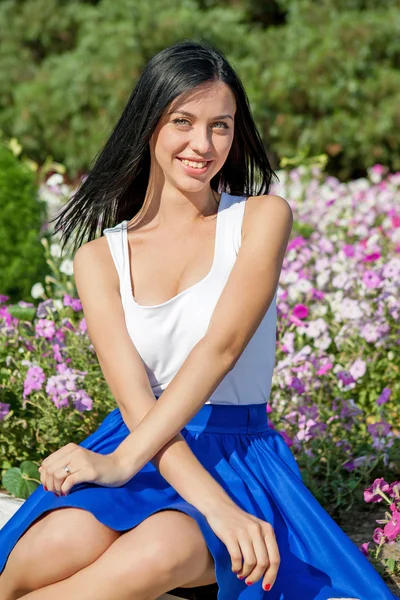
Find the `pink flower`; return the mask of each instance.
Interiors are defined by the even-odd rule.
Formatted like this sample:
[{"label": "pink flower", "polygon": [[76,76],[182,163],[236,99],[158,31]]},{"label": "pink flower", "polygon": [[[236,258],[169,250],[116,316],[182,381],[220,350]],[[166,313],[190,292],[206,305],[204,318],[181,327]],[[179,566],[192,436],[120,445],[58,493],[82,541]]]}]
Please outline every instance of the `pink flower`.
[{"label": "pink flower", "polygon": [[389,489],[389,484],[382,478],[376,478],[370,487],[364,490],[364,499],[366,503],[373,502],[382,502],[382,496],[378,493],[378,489],[379,490],[386,493]]},{"label": "pink flower", "polygon": [[366,363],[364,360],[360,359],[356,359],[352,365],[349,369],[349,372],[355,381],[359,379],[365,374],[366,370]]},{"label": "pink flower", "polygon": [[385,526],[383,531],[385,536],[388,541],[392,541],[396,540],[397,536],[400,535],[400,512],[396,511],[392,515],[391,519]]},{"label": "pink flower", "polygon": [[387,493],[388,495],[389,496],[393,498],[399,498],[400,500],[400,481],[396,481],[391,484],[390,485]]},{"label": "pink flower", "polygon": [[378,258],[381,258],[381,254],[379,251],[375,251],[377,252],[374,252],[365,256],[362,260],[362,262],[373,262],[380,259]]},{"label": "pink flower", "polygon": [[64,296],[63,303],[64,301],[64,306],[70,306],[75,312],[82,310],[82,307],[80,299],[76,299],[71,297],[69,294],[65,294]]},{"label": "pink flower", "polygon": [[333,365],[332,363],[326,363],[326,364],[321,366],[316,373],[318,375],[322,375],[332,369]]},{"label": "pink flower", "polygon": [[35,326],[35,330],[37,335],[41,337],[43,337],[47,339],[51,339],[54,336],[55,332],[55,324],[52,320],[44,319],[39,319]]},{"label": "pink flower", "polygon": [[307,317],[309,313],[309,311],[307,307],[303,304],[297,304],[293,309],[293,315],[299,319],[303,319]]},{"label": "pink flower", "polygon": [[379,544],[382,538],[384,538],[384,533],[382,529],[383,528],[376,528],[374,531],[373,537],[373,541],[377,544]]},{"label": "pink flower", "polygon": [[359,548],[361,551],[365,556],[369,556],[369,546],[370,542],[365,542],[367,543],[363,543]]},{"label": "pink flower", "polygon": [[366,270],[363,275],[362,280],[365,286],[370,289],[374,289],[379,288],[379,287],[381,283],[381,278],[375,273],[371,270]]}]

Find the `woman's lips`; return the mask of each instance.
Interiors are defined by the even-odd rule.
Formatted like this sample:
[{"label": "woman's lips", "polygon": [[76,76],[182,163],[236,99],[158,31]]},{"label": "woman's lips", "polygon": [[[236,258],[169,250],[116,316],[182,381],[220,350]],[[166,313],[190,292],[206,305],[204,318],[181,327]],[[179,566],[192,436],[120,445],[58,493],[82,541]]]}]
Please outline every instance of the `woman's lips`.
[{"label": "woman's lips", "polygon": [[[203,167],[202,168],[194,167],[187,165],[182,162],[184,159],[177,157],[177,158],[185,170],[190,174],[202,174],[206,172],[213,161],[207,161],[207,164]],[[206,162],[204,161],[198,161],[199,162]],[[193,161],[193,162],[197,162],[197,161]]]}]

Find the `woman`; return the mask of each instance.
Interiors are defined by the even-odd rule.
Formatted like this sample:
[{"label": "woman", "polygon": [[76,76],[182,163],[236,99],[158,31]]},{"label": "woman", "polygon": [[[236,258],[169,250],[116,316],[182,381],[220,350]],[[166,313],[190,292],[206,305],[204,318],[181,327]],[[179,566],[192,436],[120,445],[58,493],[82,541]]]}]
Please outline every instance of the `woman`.
[{"label": "woman", "polygon": [[[120,119],[87,179],[58,219],[66,240],[76,228],[90,239],[74,254],[74,273],[89,332],[103,372],[118,405],[94,433],[78,445],[71,442],[45,459],[40,469],[42,483],[0,532],[0,600],[67,600],[153,599],[168,591],[216,584],[218,600],[253,600],[263,597],[290,600],[319,600],[346,596],[366,600],[390,600],[394,597],[372,566],[305,487],[295,460],[280,434],[268,426],[266,407],[271,387],[276,335],[276,289],[292,225],[292,212],[284,198],[267,194],[274,175],[254,123],[244,89],[223,54],[204,42],[184,41],[162,51],[147,64]],[[100,216],[104,235],[95,238]]]}]

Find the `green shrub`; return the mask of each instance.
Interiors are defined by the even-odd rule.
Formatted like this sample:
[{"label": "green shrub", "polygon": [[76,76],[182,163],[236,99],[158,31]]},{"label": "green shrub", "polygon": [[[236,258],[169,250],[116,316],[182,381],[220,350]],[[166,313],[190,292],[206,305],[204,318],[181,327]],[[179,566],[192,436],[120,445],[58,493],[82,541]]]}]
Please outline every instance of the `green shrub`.
[{"label": "green shrub", "polygon": [[40,237],[47,237],[41,229],[46,220],[46,204],[38,199],[38,190],[35,181],[35,174],[13,154],[11,150],[0,142],[0,252],[0,292],[10,297],[10,301],[33,301],[30,293],[32,285],[37,281],[43,279],[48,272],[43,247],[40,243]]},{"label": "green shrub", "polygon": [[399,113],[400,79],[400,10],[398,1],[348,0],[276,0],[262,3],[255,0],[153,0],[149,3],[138,0],[102,0],[98,2],[72,0],[60,9],[60,0],[31,0],[25,3],[10,0],[0,4],[0,70],[2,74],[2,90],[0,96],[0,125],[8,136],[17,136],[31,158],[40,163],[50,154],[65,165],[72,177],[86,171],[121,113],[144,66],[151,57],[163,48],[183,39],[202,37],[213,43],[224,52],[244,82],[256,120],[265,143],[274,154],[271,158],[275,169],[281,156],[291,157],[307,146],[312,154],[326,153],[329,157],[327,171],[344,179],[365,176],[366,169],[379,162],[393,171],[400,170]]}]

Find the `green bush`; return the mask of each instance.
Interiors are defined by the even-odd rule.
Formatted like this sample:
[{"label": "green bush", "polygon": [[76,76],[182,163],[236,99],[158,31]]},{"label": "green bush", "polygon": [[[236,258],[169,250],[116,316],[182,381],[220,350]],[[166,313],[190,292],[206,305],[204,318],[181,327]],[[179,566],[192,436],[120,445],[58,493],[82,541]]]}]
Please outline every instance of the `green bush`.
[{"label": "green bush", "polygon": [[213,43],[225,53],[243,80],[264,141],[271,151],[273,166],[277,169],[280,156],[292,157],[307,147],[312,155],[326,153],[329,157],[327,172],[345,179],[363,176],[367,169],[378,162],[384,164],[392,171],[400,170],[400,139],[397,133],[400,123],[400,7],[398,1],[346,0],[279,0],[261,3],[256,0],[153,0],[149,3],[138,0],[109,0],[91,1],[31,0],[27,3],[9,0],[0,4],[0,70],[2,77],[0,100],[0,125],[9,137],[16,136],[32,159],[40,163],[50,154],[65,165],[73,178],[87,170],[120,114],[146,62],[161,49],[183,39],[203,37]]},{"label": "green bush", "polygon": [[35,174],[13,154],[11,150],[0,142],[0,246],[0,292],[10,297],[10,301],[33,301],[30,292],[34,282],[42,280],[48,272],[43,247],[40,243],[40,237],[46,237],[45,233],[41,231],[42,225],[46,220],[46,204],[38,199],[38,190],[35,181]]}]

